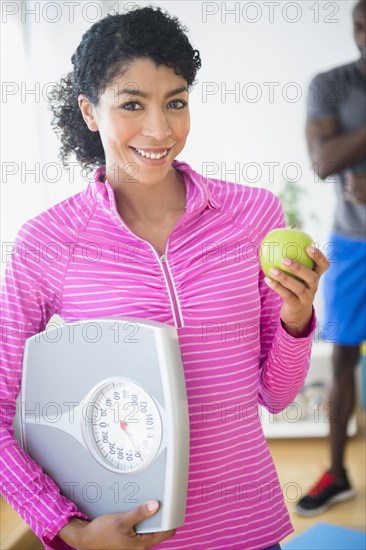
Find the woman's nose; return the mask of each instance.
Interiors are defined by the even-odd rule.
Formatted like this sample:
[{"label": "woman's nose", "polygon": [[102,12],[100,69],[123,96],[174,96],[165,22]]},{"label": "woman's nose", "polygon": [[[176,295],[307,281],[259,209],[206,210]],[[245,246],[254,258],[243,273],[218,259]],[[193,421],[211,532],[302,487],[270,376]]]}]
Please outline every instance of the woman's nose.
[{"label": "woman's nose", "polygon": [[152,137],[158,141],[162,141],[168,136],[172,133],[166,114],[160,109],[151,109],[144,118],[142,133],[143,135]]}]

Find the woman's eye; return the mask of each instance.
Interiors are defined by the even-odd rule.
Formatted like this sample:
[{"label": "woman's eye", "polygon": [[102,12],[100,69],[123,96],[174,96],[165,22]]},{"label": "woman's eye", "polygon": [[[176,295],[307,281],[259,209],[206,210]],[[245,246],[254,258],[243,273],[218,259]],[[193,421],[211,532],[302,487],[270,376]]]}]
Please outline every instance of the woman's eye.
[{"label": "woman's eye", "polygon": [[135,105],[140,105],[136,102],[130,101],[132,102],[123,103],[121,107],[126,110],[131,111],[135,111],[140,109],[130,108],[128,107]]},{"label": "woman's eye", "polygon": [[184,100],[179,99],[172,101],[170,104],[170,105],[175,104],[181,104],[181,107],[175,107],[175,109],[179,109],[177,110],[184,108],[187,104],[188,103]]}]

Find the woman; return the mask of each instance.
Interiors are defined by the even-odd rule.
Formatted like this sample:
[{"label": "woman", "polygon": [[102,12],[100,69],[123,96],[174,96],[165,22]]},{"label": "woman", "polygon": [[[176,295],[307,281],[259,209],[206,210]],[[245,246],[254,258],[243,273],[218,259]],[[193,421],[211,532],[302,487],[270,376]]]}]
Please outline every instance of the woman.
[{"label": "woman", "polygon": [[[302,278],[303,282],[278,271],[265,278],[258,261],[258,245],[269,230],[286,225],[278,199],[268,191],[213,179],[205,180],[186,163],[175,159],[183,149],[189,133],[189,92],[201,63],[198,51],[192,48],[179,22],[157,8],[146,7],[103,19],[89,28],[72,58],[74,69],[54,92],[52,103],[56,130],[61,130],[63,163],[72,151],[87,170],[95,166],[94,178],[85,191],[71,197],[24,224],[18,232],[15,251],[8,264],[3,284],[3,324],[14,322],[2,344],[2,464],[3,494],[49,549],[125,550],[146,548],[228,550],[280,548],[278,544],[292,529],[277,476],[260,424],[258,403],[277,413],[291,403],[302,386],[308,369],[315,318],[312,302],[321,276],[329,263],[318,249],[308,250],[316,265],[313,271],[295,262],[285,267]],[[21,357],[26,338],[44,329],[54,312],[68,321],[111,315],[132,316],[173,324],[177,329],[185,372],[190,416],[191,447],[186,522],[178,531],[137,536],[133,525],[155,513],[159,504],[151,500],[130,512],[101,516],[91,521],[59,492],[58,486],[17,445],[11,428],[21,376]],[[53,263],[45,253],[34,258],[31,251],[41,251],[52,241],[62,253]],[[96,261],[90,261],[87,252],[91,243],[100,251]]]}]

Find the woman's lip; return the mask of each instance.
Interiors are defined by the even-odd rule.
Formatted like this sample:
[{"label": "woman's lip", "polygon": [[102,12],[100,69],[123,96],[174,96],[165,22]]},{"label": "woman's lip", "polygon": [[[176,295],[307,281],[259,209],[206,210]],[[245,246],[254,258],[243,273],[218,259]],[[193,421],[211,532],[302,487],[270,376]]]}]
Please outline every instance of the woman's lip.
[{"label": "woman's lip", "polygon": [[139,161],[150,166],[159,166],[165,164],[169,158],[169,155],[170,149],[168,149],[166,154],[160,159],[150,159],[147,157],[142,155],[136,151],[134,147],[129,146],[132,150],[134,154],[138,157]]},{"label": "woman's lip", "polygon": [[161,148],[157,149],[151,148],[141,148],[132,146],[128,146],[133,149],[138,149],[145,152],[150,154],[155,153],[161,153],[167,151],[169,152],[172,147]]}]

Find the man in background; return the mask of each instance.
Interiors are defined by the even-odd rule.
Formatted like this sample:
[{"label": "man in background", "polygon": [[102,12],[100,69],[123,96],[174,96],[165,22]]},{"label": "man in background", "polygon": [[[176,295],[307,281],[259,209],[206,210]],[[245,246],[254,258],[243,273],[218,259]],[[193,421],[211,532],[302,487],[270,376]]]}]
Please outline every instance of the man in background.
[{"label": "man in background", "polygon": [[315,76],[309,86],[307,112],[306,136],[309,154],[315,171],[322,180],[332,175],[335,186],[337,201],[329,248],[331,265],[324,278],[325,320],[322,338],[327,339],[327,327],[330,341],[334,342],[332,361],[333,365],[333,377],[329,396],[330,448],[330,468],[316,483],[310,492],[297,503],[295,509],[299,515],[312,516],[322,513],[332,504],[352,498],[355,494],[344,466],[344,459],[347,436],[347,425],[355,406],[355,369],[360,357],[360,345],[366,338],[366,91],[366,0],[359,0],[353,10],[354,38],[361,55],[357,61],[333,69]]}]

